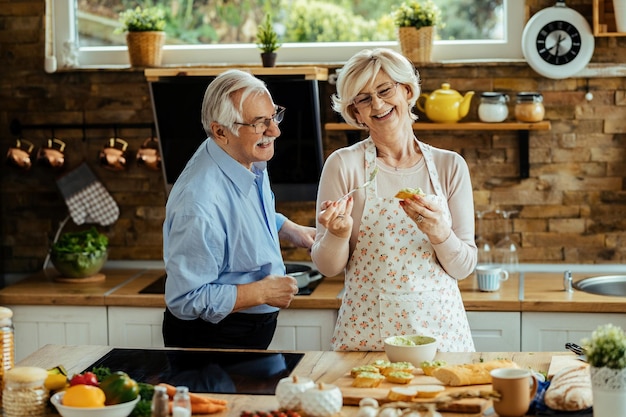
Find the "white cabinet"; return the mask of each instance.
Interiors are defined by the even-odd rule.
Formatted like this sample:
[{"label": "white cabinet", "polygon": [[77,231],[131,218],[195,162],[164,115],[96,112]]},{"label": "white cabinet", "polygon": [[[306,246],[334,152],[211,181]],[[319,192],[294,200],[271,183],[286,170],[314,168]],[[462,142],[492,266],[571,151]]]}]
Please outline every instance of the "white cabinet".
[{"label": "white cabinet", "polygon": [[164,308],[132,307],[122,307],[112,306],[108,308],[108,326],[109,344],[113,346],[130,347],[164,347],[164,343],[162,333],[162,327]]},{"label": "white cabinet", "polygon": [[579,344],[583,338],[588,338],[597,327],[603,324],[612,323],[626,329],[626,315],[615,313],[564,313],[552,312],[548,313],[534,312],[523,312],[522,317],[522,351],[564,351],[567,341]]},{"label": "white cabinet", "polygon": [[74,345],[108,345],[107,324],[107,308],[103,306],[47,306],[25,305],[7,305],[13,312],[13,319],[15,330],[15,360],[18,362],[38,349],[47,344]]},{"label": "white cabinet", "polygon": [[273,350],[310,350],[317,351],[330,350],[330,341],[333,333],[338,311],[333,309],[284,309],[279,312],[277,328],[273,339],[268,349]]},{"label": "white cabinet", "polygon": [[469,311],[467,314],[476,351],[483,352],[519,352],[521,347],[520,316],[520,312],[477,312]]}]

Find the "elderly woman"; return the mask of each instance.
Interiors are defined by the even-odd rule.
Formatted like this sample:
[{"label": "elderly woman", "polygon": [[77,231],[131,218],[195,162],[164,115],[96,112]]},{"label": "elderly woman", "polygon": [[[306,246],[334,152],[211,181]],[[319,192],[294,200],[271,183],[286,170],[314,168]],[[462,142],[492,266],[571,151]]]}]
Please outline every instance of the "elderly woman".
[{"label": "elderly woman", "polygon": [[[332,340],[333,350],[383,350],[383,339],[390,335],[421,333],[437,337],[439,351],[474,351],[474,346],[457,282],[471,274],[476,264],[477,252],[474,240],[474,214],[472,188],[467,164],[457,153],[432,147],[418,140],[411,126],[416,117],[412,112],[420,92],[418,73],[406,58],[391,50],[384,48],[360,51],[345,64],[337,80],[337,94],[332,97],[333,107],[348,123],[369,130],[369,137],[351,146],[337,150],[328,157],[322,173],[317,202],[317,233],[311,256],[320,272],[330,277],[345,271],[345,292]],[[395,198],[396,193],[403,188],[421,189],[425,194],[403,199]],[[345,194],[367,181],[373,173],[376,177],[370,185],[344,198]]]}]

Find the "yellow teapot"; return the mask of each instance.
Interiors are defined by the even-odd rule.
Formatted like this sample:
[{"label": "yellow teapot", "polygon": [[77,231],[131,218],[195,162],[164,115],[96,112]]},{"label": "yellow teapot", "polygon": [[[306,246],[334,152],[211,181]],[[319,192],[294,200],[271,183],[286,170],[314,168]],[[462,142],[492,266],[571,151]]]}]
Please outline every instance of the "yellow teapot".
[{"label": "yellow teapot", "polygon": [[[441,89],[437,89],[429,95],[425,93],[421,94],[417,101],[416,106],[420,111],[424,112],[431,121],[441,123],[455,123],[467,115],[472,97],[475,93],[471,90],[463,96],[455,90],[450,89],[450,83],[442,83]],[[424,106],[422,103],[422,98],[424,98]]]}]

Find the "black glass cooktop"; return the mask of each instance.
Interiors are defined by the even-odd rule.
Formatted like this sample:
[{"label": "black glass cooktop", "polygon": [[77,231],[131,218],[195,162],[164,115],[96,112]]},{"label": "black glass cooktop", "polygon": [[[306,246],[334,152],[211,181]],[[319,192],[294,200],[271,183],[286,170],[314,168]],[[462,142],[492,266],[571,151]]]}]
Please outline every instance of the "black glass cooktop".
[{"label": "black glass cooktop", "polygon": [[165,382],[175,386],[187,386],[191,392],[211,393],[265,395],[273,395],[280,379],[289,376],[304,355],[303,353],[252,352],[191,350],[162,350],[115,348],[84,370],[89,372],[94,367],[107,367],[112,371],[124,371],[137,381],[153,384]]}]

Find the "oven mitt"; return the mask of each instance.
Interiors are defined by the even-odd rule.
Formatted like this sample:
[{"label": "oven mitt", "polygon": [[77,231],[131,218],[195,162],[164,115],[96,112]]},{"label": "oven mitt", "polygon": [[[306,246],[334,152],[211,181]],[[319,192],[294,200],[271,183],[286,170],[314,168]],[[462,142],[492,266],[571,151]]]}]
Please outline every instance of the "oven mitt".
[{"label": "oven mitt", "polygon": [[115,201],[103,185],[96,177],[86,163],[82,163],[80,166],[58,179],[57,184],[67,204],[71,217],[75,224],[80,225],[84,223],[96,223],[103,226],[107,226],[113,224],[119,217],[119,207]]}]

